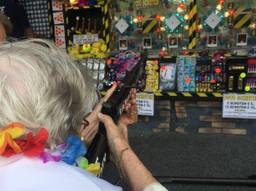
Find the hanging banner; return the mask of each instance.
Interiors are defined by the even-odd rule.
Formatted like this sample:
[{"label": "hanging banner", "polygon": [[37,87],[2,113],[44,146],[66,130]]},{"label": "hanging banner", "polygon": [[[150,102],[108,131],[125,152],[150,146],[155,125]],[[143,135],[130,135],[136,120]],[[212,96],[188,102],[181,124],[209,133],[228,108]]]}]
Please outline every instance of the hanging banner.
[{"label": "hanging banner", "polygon": [[256,119],[256,94],[224,94],[223,97],[223,114],[222,112],[223,118],[237,118],[252,119]]},{"label": "hanging banner", "polygon": [[135,7],[144,8],[155,6],[158,6],[160,2],[158,1],[160,0],[142,0],[144,1],[140,0],[135,0],[134,3],[135,3]]},{"label": "hanging banner", "polygon": [[138,111],[138,115],[147,116],[154,116],[154,94],[144,93],[137,93],[136,98],[136,102]]},{"label": "hanging banner", "polygon": [[195,0],[189,0],[189,40],[188,49],[192,49],[196,48],[196,47],[198,43],[198,39],[197,35],[198,31],[198,12],[197,1]]}]

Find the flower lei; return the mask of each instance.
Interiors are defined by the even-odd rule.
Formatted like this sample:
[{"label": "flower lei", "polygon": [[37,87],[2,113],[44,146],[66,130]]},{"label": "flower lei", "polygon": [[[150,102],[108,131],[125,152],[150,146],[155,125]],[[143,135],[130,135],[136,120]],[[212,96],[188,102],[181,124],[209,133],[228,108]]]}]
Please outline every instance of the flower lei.
[{"label": "flower lei", "polygon": [[65,143],[58,145],[55,150],[51,150],[46,148],[46,144],[49,136],[47,129],[43,128],[40,129],[37,134],[33,134],[32,132],[28,132],[27,128],[21,123],[13,123],[3,128],[0,128],[0,156],[6,157],[10,157],[17,154],[22,154],[28,157],[37,157],[41,158],[44,163],[51,161],[57,162],[62,161],[70,165],[76,165],[96,175],[100,174],[101,166],[97,163],[93,164],[89,164],[88,160],[82,156],[86,155],[87,149],[83,141],[78,137],[74,135],[67,136]]}]

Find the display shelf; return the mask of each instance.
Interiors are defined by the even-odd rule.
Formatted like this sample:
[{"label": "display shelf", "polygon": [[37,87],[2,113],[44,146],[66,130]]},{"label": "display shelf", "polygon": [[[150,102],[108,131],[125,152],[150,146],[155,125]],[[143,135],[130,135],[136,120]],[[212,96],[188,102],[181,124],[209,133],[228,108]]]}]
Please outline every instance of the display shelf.
[{"label": "display shelf", "polygon": [[214,93],[207,93],[183,92],[154,92],[155,98],[157,100],[164,100],[181,101],[221,101],[223,96],[223,93],[216,92]]},{"label": "display shelf", "polygon": [[[210,100],[217,101],[221,101],[223,97],[223,93],[217,92],[211,93],[207,93],[183,92],[147,92],[143,92],[145,93],[154,94],[156,100],[166,99],[177,100],[177,101],[181,100],[193,100],[198,101],[203,100],[212,101]],[[100,92],[102,96],[106,95],[106,91],[102,91]]]},{"label": "display shelf", "polygon": [[256,73],[247,73],[247,77],[249,77],[256,78]]}]

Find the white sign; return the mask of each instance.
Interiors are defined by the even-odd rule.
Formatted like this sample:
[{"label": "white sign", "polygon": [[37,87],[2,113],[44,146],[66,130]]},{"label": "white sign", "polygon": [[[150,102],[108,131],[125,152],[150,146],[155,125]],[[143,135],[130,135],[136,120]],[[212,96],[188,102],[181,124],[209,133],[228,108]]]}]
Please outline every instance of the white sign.
[{"label": "white sign", "polygon": [[221,22],[221,18],[213,12],[213,14],[212,12],[206,20],[205,19],[206,24],[207,24],[213,29],[215,29],[217,25]]},{"label": "white sign", "polygon": [[138,115],[149,116],[153,116],[154,114],[154,94],[142,93],[137,93],[136,97],[136,101],[138,110]]},{"label": "white sign", "polygon": [[160,1],[158,0],[142,0],[144,1],[140,0],[134,0],[136,8],[137,7],[148,7],[155,6],[159,5]]},{"label": "white sign", "polygon": [[223,118],[239,118],[252,119],[256,119],[256,94],[224,94],[223,99]]},{"label": "white sign", "polygon": [[92,34],[90,35],[74,35],[73,38],[73,44],[79,44],[81,45],[86,43],[90,43],[90,44],[98,41],[99,37],[98,38],[98,34]]},{"label": "white sign", "polygon": [[181,24],[180,20],[174,15],[172,15],[172,16],[168,18],[166,23],[169,28],[173,31]]},{"label": "white sign", "polygon": [[129,25],[124,19],[120,19],[115,26],[119,31],[122,35],[129,27]]}]

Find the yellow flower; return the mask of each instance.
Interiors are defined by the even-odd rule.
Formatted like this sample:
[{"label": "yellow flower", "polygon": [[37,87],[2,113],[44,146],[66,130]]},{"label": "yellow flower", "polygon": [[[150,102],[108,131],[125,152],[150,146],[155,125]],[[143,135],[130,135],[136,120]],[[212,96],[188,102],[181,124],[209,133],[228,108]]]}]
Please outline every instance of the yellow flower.
[{"label": "yellow flower", "polygon": [[20,137],[24,135],[26,130],[25,126],[23,124],[19,123],[13,123],[3,128],[0,128],[0,155],[2,155],[5,151],[7,146],[11,147],[16,153],[18,153],[22,152],[20,146],[13,140]]}]

